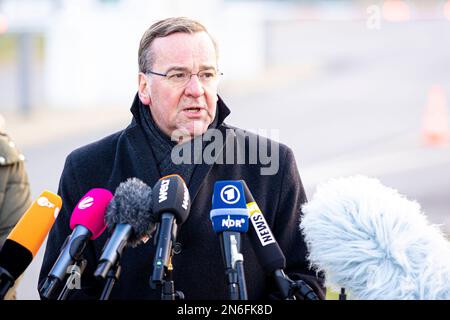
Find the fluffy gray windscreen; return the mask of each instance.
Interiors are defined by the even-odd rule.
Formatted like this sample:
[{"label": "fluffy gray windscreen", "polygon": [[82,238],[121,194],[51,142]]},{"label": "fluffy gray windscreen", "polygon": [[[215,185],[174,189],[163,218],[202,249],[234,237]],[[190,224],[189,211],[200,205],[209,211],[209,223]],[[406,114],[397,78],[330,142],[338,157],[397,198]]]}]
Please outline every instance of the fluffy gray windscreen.
[{"label": "fluffy gray windscreen", "polygon": [[106,223],[110,232],[112,232],[116,224],[127,224],[131,225],[133,232],[129,239],[129,245],[134,246],[138,245],[143,237],[151,237],[155,229],[155,224],[152,215],[152,188],[137,178],[129,178],[124,182],[120,183],[116,190],[113,198],[109,204],[106,211],[105,218]]}]

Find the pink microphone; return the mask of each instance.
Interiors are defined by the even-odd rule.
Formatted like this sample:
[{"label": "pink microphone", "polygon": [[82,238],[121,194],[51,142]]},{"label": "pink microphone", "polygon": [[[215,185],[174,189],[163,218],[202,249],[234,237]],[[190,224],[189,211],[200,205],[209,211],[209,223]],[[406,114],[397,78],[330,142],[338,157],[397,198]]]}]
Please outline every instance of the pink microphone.
[{"label": "pink microphone", "polygon": [[[47,299],[64,299],[68,291],[66,290],[67,284],[59,296],[55,296],[57,290],[76,266],[81,265],[83,259],[82,255],[84,250],[88,244],[89,240],[93,240],[102,234],[106,227],[105,220],[105,213],[107,206],[114,196],[111,192],[105,189],[99,188],[92,189],[82,197],[74,209],[70,221],[70,228],[73,230],[66,240],[65,245],[43,284],[39,290],[42,298]],[[77,272],[81,274],[82,270]]]},{"label": "pink microphone", "polygon": [[94,240],[103,233],[106,228],[105,215],[106,208],[113,197],[113,194],[108,190],[100,188],[94,188],[89,191],[77,204],[72,214],[70,222],[70,227],[72,230],[78,225],[84,226],[86,228],[91,232],[90,240]]}]

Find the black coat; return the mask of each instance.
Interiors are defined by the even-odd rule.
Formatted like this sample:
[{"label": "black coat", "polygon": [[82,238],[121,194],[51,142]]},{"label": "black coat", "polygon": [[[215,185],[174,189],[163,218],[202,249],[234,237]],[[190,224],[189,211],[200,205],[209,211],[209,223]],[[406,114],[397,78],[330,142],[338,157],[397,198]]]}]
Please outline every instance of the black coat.
[{"label": "black coat", "polygon": [[[277,144],[279,148],[279,169],[276,175],[260,175],[261,164],[199,164],[196,168],[188,186],[192,202],[189,217],[179,230],[177,238],[181,251],[173,256],[173,278],[176,290],[181,290],[187,299],[229,299],[218,236],[214,233],[209,216],[214,183],[218,180],[245,180],[267,220],[287,260],[286,273],[296,279],[300,278],[308,282],[323,299],[324,295],[323,280],[308,268],[305,243],[299,230],[300,206],[307,200],[292,151],[284,144]],[[69,222],[72,211],[79,199],[92,188],[107,188],[113,193],[118,185],[130,177],[137,177],[150,186],[154,185],[160,177],[150,146],[139,123],[137,108],[140,102],[136,98],[131,109],[134,116],[130,125],[125,129],[74,151],[67,157],[61,178],[58,193],[63,198],[63,207],[49,235],[39,280],[40,284],[50,270],[66,237],[71,233]],[[154,245],[152,240],[135,248],[125,248],[121,262],[122,272],[111,294],[111,299],[160,299],[160,292],[149,287],[149,278],[152,272]],[[272,284],[263,272],[258,262],[248,239],[243,237],[242,249],[248,294],[249,299],[266,299],[273,291]],[[70,298],[98,298],[102,288],[92,277],[103,247],[109,235],[105,232],[97,239],[89,243],[84,253],[88,263],[81,279],[82,290],[76,290]],[[230,113],[228,109],[220,99],[218,103],[219,119],[218,129],[226,135],[226,145],[222,151],[225,156],[233,142],[248,154],[248,145],[242,143],[242,136],[248,142],[253,135],[223,123],[224,118]]]}]

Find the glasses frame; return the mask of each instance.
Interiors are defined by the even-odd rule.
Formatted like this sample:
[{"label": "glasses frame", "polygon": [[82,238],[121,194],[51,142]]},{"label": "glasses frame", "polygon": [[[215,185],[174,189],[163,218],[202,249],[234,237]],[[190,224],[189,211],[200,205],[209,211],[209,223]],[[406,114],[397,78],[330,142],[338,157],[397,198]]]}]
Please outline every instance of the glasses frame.
[{"label": "glasses frame", "polygon": [[[145,73],[159,76],[167,78],[169,74],[170,73],[161,73],[150,70],[147,70]],[[190,80],[193,75],[195,75],[199,78],[200,82],[204,85],[202,81],[200,80],[199,73],[200,73],[208,70],[201,70],[196,73],[191,73],[189,78],[185,84],[184,83],[184,87]],[[215,69],[217,78],[218,80],[218,77],[223,75],[223,72],[220,71]]]}]

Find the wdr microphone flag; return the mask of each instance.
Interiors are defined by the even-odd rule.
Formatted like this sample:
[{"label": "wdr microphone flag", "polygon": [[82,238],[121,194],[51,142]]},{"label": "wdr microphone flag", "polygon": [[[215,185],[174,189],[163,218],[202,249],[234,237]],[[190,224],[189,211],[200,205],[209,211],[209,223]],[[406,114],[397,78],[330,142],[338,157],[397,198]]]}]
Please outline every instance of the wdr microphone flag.
[{"label": "wdr microphone flag", "polygon": [[212,222],[214,231],[217,232],[232,231],[243,232],[247,232],[249,225],[249,214],[246,205],[246,201],[242,182],[238,181],[231,181],[226,180],[222,181],[218,181],[215,183],[212,201],[212,209],[210,213],[210,218]]}]

